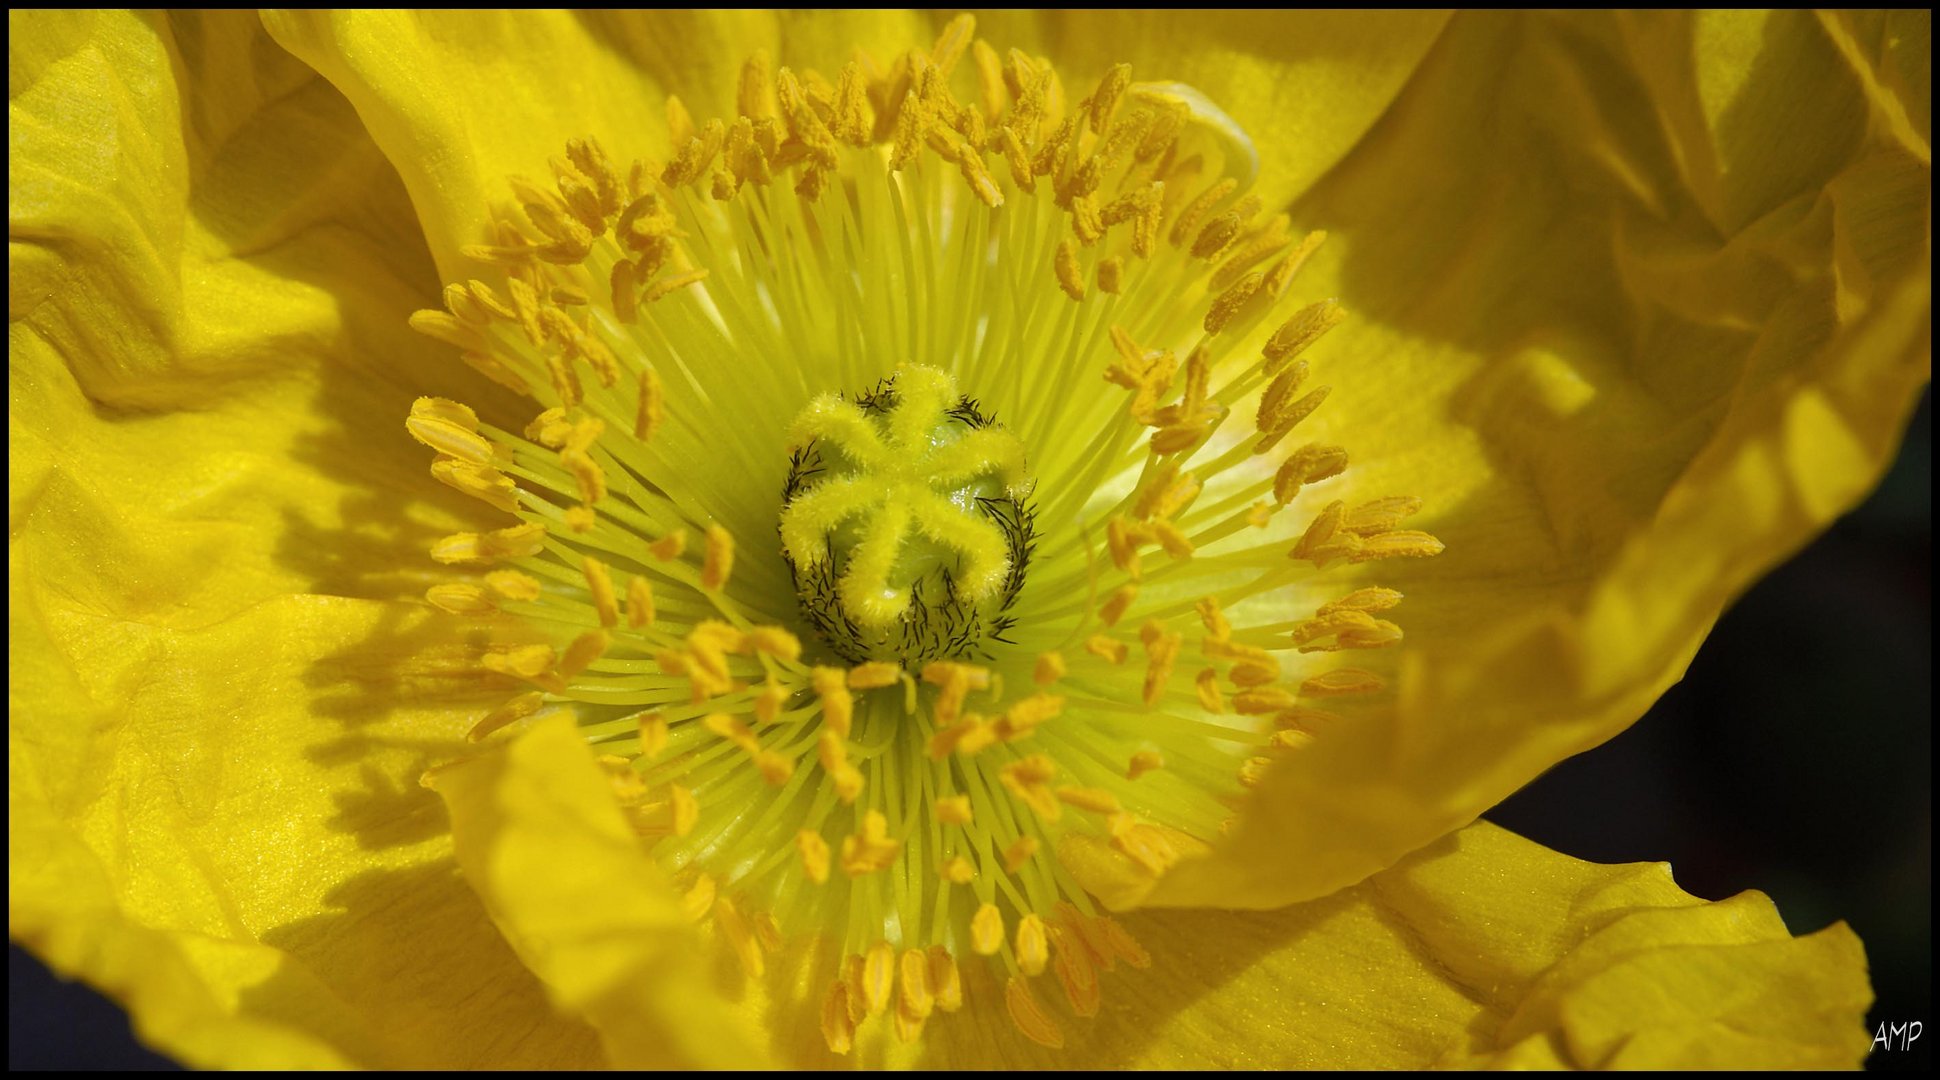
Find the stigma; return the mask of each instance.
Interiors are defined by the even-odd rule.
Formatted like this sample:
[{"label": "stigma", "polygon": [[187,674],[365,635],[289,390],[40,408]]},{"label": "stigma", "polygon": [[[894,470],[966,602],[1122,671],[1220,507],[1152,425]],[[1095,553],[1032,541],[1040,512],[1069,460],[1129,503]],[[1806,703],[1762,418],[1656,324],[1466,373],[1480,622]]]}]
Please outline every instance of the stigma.
[{"label": "stigma", "polygon": [[910,1043],[958,1010],[1000,1010],[1023,1036],[1049,1047],[1101,1007],[1110,975],[1155,961],[1111,913],[1208,851],[1274,767],[1387,691],[1381,653],[1402,641],[1396,593],[1359,568],[1438,553],[1413,494],[1330,491],[1352,481],[1346,427],[1330,426],[1314,348],[1346,315],[1334,300],[1288,301],[1323,234],[1300,234],[1248,192],[1259,159],[1238,127],[1188,86],[1136,82],[1121,64],[1076,98],[1047,61],[978,41],[966,15],[932,44],[880,66],[859,58],[831,76],[747,62],[732,117],[699,121],[669,99],[670,156],[618,166],[591,140],[568,140],[547,181],[513,179],[510,207],[465,254],[479,270],[412,323],[529,403],[525,415],[489,418],[451,399],[421,398],[404,428],[433,453],[432,476],[480,503],[481,525],[431,546],[446,574],[425,597],[454,620],[500,623],[477,674],[506,694],[468,730],[473,742],[511,737],[536,718],[570,711],[653,859],[681,891],[685,911],[755,981],[804,971],[826,1047],[844,1055],[881,1036]]}]

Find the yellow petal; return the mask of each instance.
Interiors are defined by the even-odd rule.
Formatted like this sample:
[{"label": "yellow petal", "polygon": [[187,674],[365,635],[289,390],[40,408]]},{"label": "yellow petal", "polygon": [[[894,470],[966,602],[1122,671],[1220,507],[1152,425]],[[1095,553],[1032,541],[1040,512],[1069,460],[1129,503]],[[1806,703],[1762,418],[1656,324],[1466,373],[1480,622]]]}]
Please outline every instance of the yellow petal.
[{"label": "yellow petal", "polygon": [[[1600,866],[1571,859],[1487,824],[1477,824],[1338,895],[1273,912],[1144,911],[1121,918],[1154,959],[1151,969],[1102,976],[1105,1007],[1096,1019],[1063,1023],[1067,1047],[1054,1055],[1032,1047],[1014,1032],[991,1033],[934,1024],[925,1036],[939,1044],[922,1063],[1089,1068],[1702,1067],[1853,1067],[1870,1049],[1863,1016],[1871,1000],[1860,943],[1843,923],[1794,939],[1766,898],[1754,892],[1711,904],[1680,891],[1663,864]],[[988,999],[979,985],[966,990],[972,1010]]]},{"label": "yellow petal", "polygon": [[666,883],[612,797],[609,786],[570,717],[556,715],[500,750],[439,770],[432,781],[450,813],[459,864],[520,957],[543,979],[559,1007],[586,1018],[601,1033],[610,1064],[623,1068],[683,1066],[746,1067],[762,1061],[755,1039],[709,986],[702,943],[675,890]]},{"label": "yellow petal", "polygon": [[[386,605],[309,596],[268,601],[208,626],[181,627],[132,617],[113,594],[61,562],[66,544],[36,530],[75,495],[63,481],[44,491],[10,553],[10,933],[59,972],[86,980],[126,1006],[143,1041],[195,1067],[466,1067],[523,1058],[531,1067],[596,1064],[599,1046],[586,1028],[556,1016],[453,867],[434,798],[413,783],[437,746],[452,754],[462,743],[446,710],[404,702],[401,686],[425,702],[438,681],[398,669],[389,632],[421,619]],[[119,562],[123,585],[185,573],[182,561],[96,540],[80,556]]]},{"label": "yellow petal", "polygon": [[[1266,907],[1331,892],[1467,821],[1556,762],[1620,732],[1679,676],[1727,601],[1857,501],[1880,477],[1929,372],[1928,153],[1880,71],[1845,46],[1843,22],[1792,12],[1760,16],[1462,14],[1382,126],[1293,210],[1333,234],[1300,281],[1356,313],[1333,337],[1332,395],[1317,434],[1354,449],[1344,482],[1360,494],[1421,496],[1427,508],[1415,521],[1448,545],[1441,557],[1342,573],[1334,583],[1398,588],[1406,645],[1372,662],[1394,695],[1361,701],[1269,776],[1222,854],[1166,878],[1149,902]],[[1666,116],[1674,147],[1635,118]]]},{"label": "yellow petal", "polygon": [[421,610],[307,594],[398,595],[416,588],[396,573],[454,513],[438,504],[410,505],[421,524],[373,526],[374,493],[425,489],[422,466],[389,450],[413,391],[396,383],[426,351],[398,326],[429,270],[401,189],[339,95],[268,42],[247,12],[148,16],[35,12],[12,15],[11,316],[9,331],[10,932],[60,972],[89,981],[126,1004],[143,1039],[195,1066],[234,1067],[300,1064],[436,1068],[521,1057],[534,1067],[595,1062],[599,1048],[589,1029],[557,1018],[452,868],[434,797],[414,784],[434,754],[456,752],[465,724],[488,707],[474,682],[449,676],[467,657],[424,647]]}]

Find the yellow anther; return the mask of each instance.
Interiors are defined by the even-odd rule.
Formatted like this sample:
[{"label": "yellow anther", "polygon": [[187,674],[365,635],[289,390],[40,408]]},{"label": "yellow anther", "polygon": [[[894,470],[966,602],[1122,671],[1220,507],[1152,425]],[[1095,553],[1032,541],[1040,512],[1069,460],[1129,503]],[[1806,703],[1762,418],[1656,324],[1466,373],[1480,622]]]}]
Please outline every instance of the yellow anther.
[{"label": "yellow anther", "polygon": [[752,753],[754,764],[767,784],[778,787],[786,783],[793,776],[796,762],[784,754],[772,750],[762,749]]},{"label": "yellow anther", "polygon": [[1171,518],[1191,504],[1201,490],[1201,482],[1191,473],[1180,474],[1178,462],[1168,462],[1158,467],[1135,499],[1132,509],[1133,516],[1141,521],[1156,518]]},{"label": "yellow anther", "polygon": [[970,798],[966,795],[938,797],[935,804],[935,812],[938,822],[947,825],[969,825],[972,820],[972,808]]},{"label": "yellow anther", "polygon": [[578,635],[568,646],[560,658],[557,673],[561,678],[570,679],[581,673],[604,653],[610,643],[610,637],[602,630],[591,630]]},{"label": "yellow anther", "polygon": [[581,567],[597,617],[602,626],[610,628],[616,626],[619,620],[619,609],[613,584],[607,567],[591,555],[582,557]]},{"label": "yellow anther", "polygon": [[1285,729],[1296,729],[1311,732],[1322,730],[1329,725],[1340,722],[1342,718],[1337,714],[1305,706],[1296,706],[1275,714],[1273,721],[1277,727]]},{"label": "yellow anther", "polygon": [[1146,705],[1155,705],[1162,695],[1183,639],[1181,634],[1162,631],[1161,624],[1155,621],[1146,623],[1147,628],[1161,627],[1160,633],[1145,635],[1148,658],[1142,689],[1142,699]]},{"label": "yellow anther", "polygon": [[945,880],[953,884],[962,885],[969,884],[975,877],[975,866],[968,858],[959,855],[944,861],[939,868],[939,874]]},{"label": "yellow anther", "polygon": [[705,535],[705,550],[700,582],[702,589],[717,590],[723,588],[727,582],[733,566],[734,552],[733,536],[723,527],[716,524],[708,526]]},{"label": "yellow anther", "polygon": [[644,628],[654,622],[655,612],[654,599],[650,584],[644,576],[634,574],[629,581],[626,608],[626,620],[629,627],[636,630]]},{"label": "yellow anther", "polygon": [[1263,371],[1270,377],[1275,376],[1298,358],[1301,352],[1345,319],[1346,313],[1336,300],[1328,299],[1304,307],[1278,329],[1263,347],[1263,353],[1267,362]]},{"label": "yellow anther", "polygon": [[539,414],[524,429],[525,437],[549,448],[556,449],[563,447],[574,429],[573,423],[567,419],[566,412],[563,408],[551,408]]},{"label": "yellow anther", "polygon": [[1034,193],[1036,180],[1029,153],[1023,139],[1012,126],[1004,126],[999,133],[999,147],[1010,169],[1011,178],[1018,188],[1027,193]]},{"label": "yellow anther", "polygon": [[754,711],[757,719],[763,723],[773,723],[778,721],[790,692],[785,686],[772,681],[765,683],[761,691],[757,693],[754,704]]},{"label": "yellow anther", "polygon": [[1332,559],[1358,550],[1359,538],[1347,533],[1341,543],[1335,543],[1345,512],[1345,502],[1335,501],[1327,506],[1318,514],[1289,554],[1291,558],[1310,560],[1319,566]]},{"label": "yellow anther", "polygon": [[833,731],[825,730],[818,739],[818,759],[823,769],[830,779],[838,796],[845,805],[852,805],[864,786],[864,776],[847,760],[845,744]]},{"label": "yellow anther", "polygon": [[697,877],[692,887],[683,894],[681,902],[683,913],[690,921],[698,922],[710,912],[717,897],[717,886],[712,876],[702,871]]},{"label": "yellow anther", "polygon": [[763,954],[747,920],[742,916],[735,903],[723,896],[715,904],[715,915],[716,923],[747,976],[752,979],[761,978],[765,972],[765,962]]},{"label": "yellow anther", "polygon": [[1015,933],[1014,946],[1021,969],[1029,976],[1035,976],[1044,972],[1049,960],[1048,939],[1045,926],[1041,918],[1034,913],[1027,913],[1019,920]]},{"label": "yellow anther", "polygon": [[647,794],[646,786],[628,759],[614,755],[602,755],[595,760],[605,774],[610,789],[618,803],[624,808],[638,807],[645,799]]},{"label": "yellow anther", "polygon": [[853,60],[845,65],[839,77],[834,97],[833,133],[839,138],[853,145],[867,145],[874,127],[864,79],[860,65]]},{"label": "yellow anther", "polygon": [[1245,688],[1262,686],[1279,681],[1281,672],[1278,662],[1270,658],[1245,658],[1234,664],[1227,674],[1236,687]]},{"label": "yellow anther", "polygon": [[642,757],[649,759],[657,757],[667,747],[669,736],[669,727],[665,716],[657,710],[643,714],[639,719],[638,728]]},{"label": "yellow anther", "polygon": [[878,941],[865,953],[862,974],[862,987],[868,1011],[871,1015],[880,1014],[890,1003],[894,984],[896,957],[893,946],[886,941]]},{"label": "yellow anther", "polygon": [[930,62],[936,66],[940,78],[947,79],[971,42],[974,35],[975,19],[971,15],[963,14],[955,17],[943,28],[929,52]]},{"label": "yellow anther", "polygon": [[671,561],[680,557],[686,547],[686,531],[682,528],[676,528],[649,545],[649,552],[657,561]]},{"label": "yellow anther", "polygon": [[512,698],[491,711],[467,733],[468,742],[478,742],[496,731],[535,714],[545,703],[545,695],[537,691],[530,691]]},{"label": "yellow anther", "polygon": [[1117,623],[1136,598],[1138,588],[1133,584],[1127,584],[1115,590],[1098,610],[1099,617],[1105,626],[1110,627]]},{"label": "yellow anther", "polygon": [[1063,291],[1074,301],[1082,301],[1086,293],[1082,270],[1078,259],[1076,247],[1070,239],[1061,241],[1054,255],[1053,265],[1056,278]]},{"label": "yellow anther", "polygon": [[419,398],[406,422],[407,432],[420,443],[450,457],[476,465],[489,465],[494,457],[494,449],[490,441],[476,431],[476,418],[472,418],[468,427],[463,417],[471,411],[458,403],[432,398]]},{"label": "yellow anther", "polygon": [[427,309],[414,312],[407,320],[411,328],[424,335],[464,350],[479,351],[486,347],[486,341],[477,328],[461,321],[447,312]]},{"label": "yellow anther", "polygon": [[851,1008],[848,988],[842,980],[836,980],[823,1000],[820,1015],[820,1026],[829,1050],[838,1055],[846,1055],[852,1049],[855,1025],[850,1016]]},{"label": "yellow anther", "polygon": [[1440,554],[1445,548],[1439,539],[1428,533],[1415,530],[1400,530],[1369,537],[1364,540],[1359,549],[1349,555],[1350,562],[1361,562],[1398,557],[1415,558],[1430,557]]},{"label": "yellow anther", "polygon": [[996,736],[1006,742],[1030,736],[1041,723],[1060,715],[1065,702],[1065,697],[1040,692],[1019,700],[1008,707],[996,726]]},{"label": "yellow anther", "polygon": [[795,635],[779,626],[769,625],[757,625],[742,634],[739,649],[748,653],[769,655],[785,661],[794,661],[799,657],[801,650],[800,641]]},{"label": "yellow anther", "polygon": [[690,790],[680,785],[669,785],[669,805],[671,813],[671,825],[673,834],[678,837],[683,837],[689,834],[698,820],[699,812],[698,802]]},{"label": "yellow anther", "polygon": [[988,729],[989,725],[981,718],[973,714],[934,732],[926,743],[926,752],[931,759],[940,761],[953,753],[964,753],[975,752],[964,750],[964,743],[980,729]]},{"label": "yellow anther", "polygon": [[1282,686],[1260,686],[1243,690],[1235,694],[1232,700],[1234,711],[1243,715],[1262,715],[1288,708],[1294,704],[1294,695]]},{"label": "yellow anther", "polygon": [[1201,670],[1195,678],[1195,687],[1200,705],[1207,712],[1221,714],[1225,713],[1226,703],[1218,684],[1218,671],[1214,668],[1208,667]]},{"label": "yellow anther", "polygon": [[1075,808],[1101,814],[1117,813],[1121,807],[1115,795],[1105,789],[1070,786],[1064,786],[1056,789],[1056,795],[1059,800]]},{"label": "yellow anther", "polygon": [[888,837],[887,820],[880,811],[872,809],[866,812],[862,830],[844,839],[841,853],[843,870],[851,877],[859,877],[888,867],[894,860],[901,846],[901,842]]},{"label": "yellow anther", "polygon": [[1223,177],[1210,185],[1181,210],[1168,235],[1169,242],[1175,246],[1183,246],[1188,238],[1196,234],[1200,221],[1220,203],[1233,194],[1238,188],[1238,181],[1230,177]]},{"label": "yellow anther", "polygon": [[973,950],[979,955],[991,956],[1000,951],[1004,944],[1005,930],[1001,914],[995,905],[987,902],[980,905],[971,921],[971,933]]},{"label": "yellow anther", "polygon": [[1395,590],[1379,587],[1369,587],[1356,590],[1341,598],[1323,605],[1315,611],[1316,616],[1325,616],[1341,610],[1356,610],[1366,612],[1376,612],[1390,609],[1398,605],[1403,598],[1403,594]]},{"label": "yellow anther", "polygon": [[1340,474],[1347,466],[1348,456],[1342,447],[1310,444],[1294,452],[1276,472],[1273,483],[1274,498],[1277,503],[1283,505],[1292,501],[1302,487]]},{"label": "yellow anther", "polygon": [[770,60],[765,50],[756,50],[744,62],[740,71],[737,87],[736,102],[738,115],[753,118],[760,118],[772,116],[768,87],[768,71]]},{"label": "yellow anther", "polygon": [[839,668],[818,666],[811,670],[811,684],[820,699],[825,725],[840,738],[847,738],[852,728],[853,712],[853,698],[846,684],[846,672]]},{"label": "yellow anther", "polygon": [[1049,686],[1065,675],[1067,668],[1066,663],[1061,653],[1055,650],[1039,654],[1033,669],[1033,681],[1040,686]]},{"label": "yellow anther", "polygon": [[900,1006],[914,1017],[921,1018],[929,1016],[937,1004],[931,985],[931,976],[929,956],[923,949],[910,948],[902,954],[898,972],[901,990]]},{"label": "yellow anther", "polygon": [[827,843],[820,833],[809,829],[803,829],[796,835],[796,847],[802,863],[805,875],[815,884],[825,884],[829,877],[831,853]]},{"label": "yellow anther", "polygon": [[1084,644],[1085,651],[1114,665],[1122,663],[1128,653],[1128,645],[1102,634],[1089,637]]},{"label": "yellow anther", "polygon": [[714,713],[703,717],[702,726],[708,731],[750,752],[758,751],[760,743],[745,724],[727,713]]},{"label": "yellow anther", "polygon": [[447,583],[430,587],[425,594],[427,602],[445,612],[455,615],[486,615],[495,613],[498,609],[496,604],[483,588],[467,583]]},{"label": "yellow anther", "polygon": [[1410,496],[1395,496],[1375,500],[1359,505],[1344,516],[1340,527],[1345,531],[1368,537],[1393,530],[1405,519],[1420,510],[1421,499]]},{"label": "yellow anther", "polygon": [[1101,1004],[1101,996],[1096,967],[1090,949],[1075,930],[1059,927],[1052,927],[1050,933],[1055,958],[1054,970],[1075,1015],[1086,1018],[1095,1016]]},{"label": "yellow anther", "polygon": [[1163,768],[1165,760],[1158,751],[1144,750],[1133,753],[1129,762],[1127,772],[1127,778],[1135,780],[1146,773]]},{"label": "yellow anther", "polygon": [[847,674],[847,684],[849,688],[858,690],[883,688],[896,685],[902,674],[902,669],[897,663],[885,661],[870,661],[852,667]]},{"label": "yellow anther", "polygon": [[542,591],[541,582],[529,575],[513,570],[498,570],[486,574],[484,579],[487,587],[505,600],[530,602],[539,599]]},{"label": "yellow anther", "polygon": [[638,400],[634,433],[637,440],[644,442],[649,441],[663,422],[665,414],[663,389],[660,378],[653,368],[647,367],[642,369],[638,385]]},{"label": "yellow anther", "polygon": [[486,653],[480,660],[481,666],[490,671],[529,680],[536,680],[550,672],[556,659],[556,652],[550,645],[534,644],[503,651]]},{"label": "yellow anther", "polygon": [[442,563],[479,562],[526,557],[537,554],[544,547],[545,531],[543,526],[535,523],[516,526],[487,533],[460,533],[438,540],[431,548],[431,558]]},{"label": "yellow anther", "polygon": [[1301,697],[1341,696],[1376,692],[1384,688],[1385,682],[1375,673],[1360,669],[1342,668],[1310,677],[1302,682],[1299,692]]},{"label": "yellow anther", "polygon": [[1256,788],[1262,783],[1273,764],[1273,758],[1262,756],[1247,757],[1238,770],[1238,779],[1243,788]]},{"label": "yellow anther", "polygon": [[1062,1030],[1049,1016],[1033,994],[1022,976],[1011,976],[1006,987],[1006,1003],[1008,1012],[1015,1025],[1031,1040],[1052,1049],[1060,1049],[1065,1045]]},{"label": "yellow anther", "polygon": [[1400,630],[1393,623],[1377,619],[1362,610],[1344,608],[1306,620],[1295,626],[1291,633],[1293,643],[1304,651],[1333,651],[1333,647],[1311,644],[1330,637],[1337,637],[1341,647],[1371,647],[1375,644],[1386,644],[1401,637]]},{"label": "yellow anther", "polygon": [[1312,744],[1315,737],[1312,733],[1298,729],[1290,728],[1276,731],[1270,738],[1268,745],[1274,749],[1297,750]]},{"label": "yellow anther", "polygon": [[1036,855],[1039,849],[1039,842],[1035,837],[1023,836],[1006,847],[1001,855],[1006,872],[1015,874]]},{"label": "yellow anther", "polygon": [[708,277],[709,271],[703,268],[688,271],[655,281],[647,287],[642,300],[647,303],[654,303],[687,287],[697,284]]},{"label": "yellow anther", "polygon": [[516,513],[519,508],[517,487],[513,480],[495,468],[441,455],[432,462],[431,475],[442,483],[508,513]]},{"label": "yellow anther", "polygon": [[1099,290],[1105,294],[1118,295],[1122,291],[1124,279],[1123,260],[1117,256],[1111,256],[1100,260],[1096,268],[1096,279]]},{"label": "yellow anther", "polygon": [[698,134],[687,141],[675,158],[662,172],[661,180],[667,187],[680,187],[704,175],[719,151],[724,140],[725,128],[718,119],[710,119]]},{"label": "yellow anther", "polygon": [[573,369],[569,359],[562,354],[547,356],[546,363],[547,369],[554,391],[567,408],[577,407],[583,399],[583,389],[577,374]]},{"label": "yellow anther", "polygon": [[673,146],[683,145],[697,133],[689,110],[677,96],[669,95],[665,105],[668,131]]},{"label": "yellow anther", "polygon": [[1246,305],[1260,290],[1264,277],[1256,272],[1247,275],[1219,294],[1210,306],[1203,323],[1205,331],[1209,334],[1217,334],[1224,330]]},{"label": "yellow anther", "polygon": [[931,945],[927,951],[929,966],[929,985],[935,997],[936,1007],[947,1013],[953,1013],[959,1010],[964,1002],[960,974],[953,956],[943,945]]}]

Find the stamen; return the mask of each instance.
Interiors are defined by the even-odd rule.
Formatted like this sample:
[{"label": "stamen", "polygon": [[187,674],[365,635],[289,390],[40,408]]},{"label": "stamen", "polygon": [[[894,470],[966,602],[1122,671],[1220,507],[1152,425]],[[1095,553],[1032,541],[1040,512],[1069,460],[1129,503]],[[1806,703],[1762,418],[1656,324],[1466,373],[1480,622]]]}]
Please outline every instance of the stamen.
[{"label": "stamen", "polygon": [[[1065,1037],[1027,981],[1050,970],[1076,1016],[1101,1011],[1100,971],[1150,959],[1088,896],[1111,901],[1207,849],[1274,763],[1346,723],[1313,700],[1384,691],[1382,678],[1359,668],[1322,669],[1309,654],[1392,647],[1403,640],[1392,589],[1357,588],[1291,622],[1264,622],[1248,599],[1284,593],[1336,564],[1434,555],[1442,543],[1410,525],[1421,500],[1357,491],[1316,511],[1291,543],[1273,529],[1275,513],[1348,470],[1346,446],[1308,442],[1265,473],[1258,463],[1328,398],[1307,381],[1344,309],[1324,299],[1289,313],[1282,300],[1322,240],[1248,194],[1259,157],[1233,122],[1189,86],[1138,82],[1118,64],[1086,95],[1069,94],[1048,62],[981,42],[962,15],[932,45],[880,66],[860,54],[831,79],[750,57],[736,86],[736,116],[698,119],[668,99],[669,161],[616,164],[586,139],[509,185],[509,209],[462,252],[485,268],[410,323],[536,406],[498,428],[454,400],[420,398],[404,422],[440,481],[511,517],[503,526],[438,539],[425,602],[456,617],[520,623],[477,663],[511,697],[469,727],[474,742],[556,711],[575,715],[619,805],[700,922],[754,979],[790,937],[825,938],[844,960],[819,1005],[825,1044],[847,1054],[871,1015],[908,1042],[965,1003],[961,959],[987,957],[1018,1028],[1049,1047]],[[948,76],[968,56],[976,91],[959,103]]]}]

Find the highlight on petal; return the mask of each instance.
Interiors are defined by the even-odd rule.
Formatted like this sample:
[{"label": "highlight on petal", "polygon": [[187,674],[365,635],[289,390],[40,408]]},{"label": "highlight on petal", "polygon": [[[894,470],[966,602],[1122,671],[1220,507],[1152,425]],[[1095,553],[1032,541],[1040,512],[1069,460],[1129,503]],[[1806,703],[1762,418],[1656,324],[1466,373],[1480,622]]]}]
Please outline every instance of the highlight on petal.
[{"label": "highlight on petal", "polygon": [[535,724],[520,738],[477,758],[442,767],[426,780],[447,803],[460,867],[522,959],[545,983],[559,1007],[586,1018],[600,1032],[611,1064],[618,1067],[749,1067],[762,1061],[758,1042],[714,992],[706,977],[705,955],[691,912],[647,857],[641,839],[623,818],[607,778],[568,717],[557,716]]},{"label": "highlight on petal", "polygon": [[1220,854],[1169,875],[1145,902],[1268,907],[1331,892],[1467,821],[1556,762],[1618,733],[1678,678],[1725,603],[1859,500],[1881,476],[1930,371],[1929,150],[1892,85],[1877,34],[1856,32],[1846,16],[1777,15],[1459,15],[1390,114],[1347,160],[1293,208],[1295,220],[1331,231],[1306,273],[1353,310],[1363,378],[1342,381],[1315,433],[1379,432],[1349,469],[1357,482],[1429,496],[1422,523],[1448,545],[1440,559],[1383,565],[1375,583],[1408,595],[1407,645],[1368,664],[1394,692],[1333,704],[1310,740],[1268,775]]},{"label": "highlight on petal", "polygon": [[[1126,976],[1104,975],[1107,1001],[1126,1003],[1085,1025],[1067,1025],[1069,1044],[1059,1056],[1011,1047],[1011,1066],[1210,1068],[1630,1067],[1845,1068],[1862,1062],[1870,1046],[1863,1016],[1871,1001],[1862,946],[1844,923],[1794,938],[1765,897],[1753,891],[1713,904],[1681,892],[1664,864],[1594,865],[1570,858],[1480,822],[1337,895],[1272,912],[1140,911],[1121,918],[1153,957],[1152,968]],[[934,1054],[935,1064],[967,1046]]]}]

